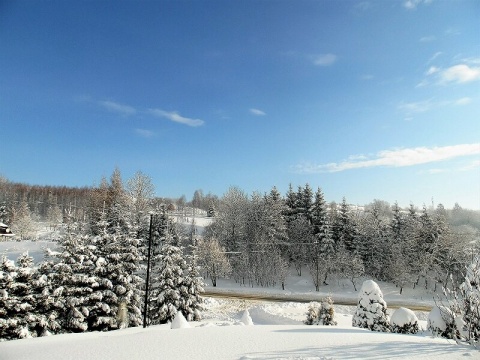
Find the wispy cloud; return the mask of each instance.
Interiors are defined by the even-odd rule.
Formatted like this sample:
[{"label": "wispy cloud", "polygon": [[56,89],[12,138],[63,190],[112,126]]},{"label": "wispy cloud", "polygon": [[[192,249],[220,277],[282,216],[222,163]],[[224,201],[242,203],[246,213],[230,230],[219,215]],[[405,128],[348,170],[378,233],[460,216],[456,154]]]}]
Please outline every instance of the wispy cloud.
[{"label": "wispy cloud", "polygon": [[[426,112],[431,110],[447,106],[464,106],[470,104],[473,100],[469,97],[463,97],[456,99],[452,100],[434,101],[430,99],[422,101],[412,102],[402,102],[398,105],[398,109],[406,113],[407,116],[412,115],[416,113],[421,113]],[[409,120],[413,120],[410,117]]]},{"label": "wispy cloud", "polygon": [[312,56],[313,63],[318,66],[329,66],[335,63],[337,59],[337,56],[333,54],[329,53],[327,54],[323,54]]},{"label": "wispy cloud", "polygon": [[480,159],[475,159],[477,160],[474,160],[468,164],[464,166],[459,169],[461,171],[467,171],[476,170],[474,169],[480,168]]},{"label": "wispy cloud", "polygon": [[433,55],[432,56],[428,61],[427,64],[431,63],[432,62],[436,59],[441,55],[443,54],[443,53],[439,51],[440,52],[437,52]]},{"label": "wispy cloud", "polygon": [[464,97],[455,101],[454,104],[457,105],[462,106],[470,104],[472,101],[472,99],[468,97]]},{"label": "wispy cloud", "polygon": [[414,113],[418,113],[425,112],[431,109],[433,105],[433,104],[432,100],[427,100],[423,101],[405,103],[403,102],[398,105],[398,108],[403,111],[404,111],[409,114]]},{"label": "wispy cloud", "polygon": [[405,0],[403,4],[404,7],[409,10],[413,10],[417,8],[418,5],[423,4],[429,4],[433,1],[431,0]]},{"label": "wispy cloud", "polygon": [[153,131],[145,129],[141,129],[137,128],[136,130],[135,128],[135,133],[139,136],[146,138],[151,138],[157,135],[153,132]]},{"label": "wispy cloud", "polygon": [[250,108],[252,109],[249,109],[250,113],[257,116],[265,116],[266,114],[265,112],[259,109],[254,108]]},{"label": "wispy cloud", "polygon": [[428,35],[430,36],[424,36],[419,39],[420,42],[432,42],[436,40],[436,37],[432,35]]},{"label": "wispy cloud", "polygon": [[480,154],[480,142],[473,144],[464,144],[440,147],[422,147],[387,150],[380,151],[375,156],[365,159],[361,157],[357,160],[351,157],[339,163],[331,163],[318,165],[307,163],[300,164],[294,167],[295,171],[301,173],[331,173],[354,169],[380,167],[404,167],[443,161],[465,156],[476,155]]},{"label": "wispy cloud", "polygon": [[158,117],[165,118],[171,121],[193,127],[196,127],[204,125],[204,121],[200,119],[196,119],[184,117],[179,114],[178,112],[174,111],[169,112],[159,109],[149,109],[148,112],[152,115]]},{"label": "wispy cloud", "polygon": [[129,116],[133,115],[137,112],[135,108],[131,106],[125,105],[112,101],[107,100],[105,101],[98,101],[99,106],[100,105],[109,111],[117,113],[124,116]]},{"label": "wispy cloud", "polygon": [[477,169],[480,168],[480,159],[475,159],[475,160],[468,162],[456,167],[439,168],[435,168],[429,169],[425,171],[421,171],[430,174],[446,173],[465,172],[472,171]]}]

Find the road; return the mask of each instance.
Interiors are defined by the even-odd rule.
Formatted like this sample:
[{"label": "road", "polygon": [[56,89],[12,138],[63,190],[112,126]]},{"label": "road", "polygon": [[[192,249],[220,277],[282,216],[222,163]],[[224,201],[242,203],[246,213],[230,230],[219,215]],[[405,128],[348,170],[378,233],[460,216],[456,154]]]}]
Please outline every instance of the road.
[{"label": "road", "polygon": [[[229,292],[205,291],[203,295],[207,297],[230,299],[237,299],[253,301],[282,302],[291,302],[308,303],[314,301],[319,301],[321,297],[319,296],[302,294],[296,295],[290,295],[276,294],[272,295],[266,294],[251,294],[239,292]],[[394,309],[404,307],[414,311],[424,311],[429,312],[433,306],[424,305],[424,304],[417,305],[410,303],[403,303],[391,301],[392,302],[388,302],[388,307]],[[357,302],[350,299],[343,299],[331,296],[335,305],[357,306]]]}]

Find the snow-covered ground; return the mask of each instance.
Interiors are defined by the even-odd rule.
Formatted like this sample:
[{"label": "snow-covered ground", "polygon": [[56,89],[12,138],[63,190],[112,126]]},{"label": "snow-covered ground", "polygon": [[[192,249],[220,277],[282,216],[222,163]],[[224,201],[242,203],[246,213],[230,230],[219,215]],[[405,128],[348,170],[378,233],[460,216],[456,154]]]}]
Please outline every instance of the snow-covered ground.
[{"label": "snow-covered ground", "polygon": [[[425,330],[415,335],[405,335],[373,332],[351,326],[355,306],[335,305],[337,326],[304,326],[308,304],[296,302],[273,302],[225,299],[206,297],[202,322],[189,323],[191,328],[167,325],[152,326],[146,329],[138,327],[108,332],[58,335],[42,338],[17,340],[0,343],[0,360],[111,359],[312,359],[459,359],[465,358],[480,359],[480,352],[469,346],[459,345],[450,340],[434,338]],[[301,278],[293,271],[287,279],[285,289],[240,286],[231,280],[220,280],[217,287],[206,286],[207,292],[224,294],[241,293],[272,296],[278,298],[294,296],[309,300],[318,300],[326,296],[331,296],[337,301],[355,302],[359,294],[347,280],[330,280],[328,286],[322,286],[319,293],[315,292],[310,276],[306,270]],[[420,287],[404,289],[402,296],[394,285],[378,282],[388,306],[395,304],[433,306],[433,293]],[[55,246],[55,242],[44,240],[23,242],[0,242],[0,254],[7,253],[12,260],[26,250],[38,261],[42,259],[44,248]],[[426,329],[427,312],[414,312],[420,320],[420,328]],[[244,325],[245,309],[249,314],[254,326]],[[361,280],[356,288],[361,287]]]},{"label": "snow-covered ground", "polygon": [[[480,352],[472,347],[456,344],[452,341],[432,337],[427,333],[408,335],[380,333],[351,327],[351,318],[354,307],[336,306],[338,326],[308,326],[302,324],[308,304],[294,303],[276,303],[254,302],[242,300],[222,300],[207,298],[204,319],[199,322],[190,323],[191,328],[177,326],[172,329],[170,324],[140,328],[132,328],[108,332],[58,335],[44,338],[18,340],[0,343],[0,356],[1,360],[112,359],[276,359],[443,359],[449,360],[466,358],[480,359]],[[241,321],[247,308],[254,326],[244,325]]]}]

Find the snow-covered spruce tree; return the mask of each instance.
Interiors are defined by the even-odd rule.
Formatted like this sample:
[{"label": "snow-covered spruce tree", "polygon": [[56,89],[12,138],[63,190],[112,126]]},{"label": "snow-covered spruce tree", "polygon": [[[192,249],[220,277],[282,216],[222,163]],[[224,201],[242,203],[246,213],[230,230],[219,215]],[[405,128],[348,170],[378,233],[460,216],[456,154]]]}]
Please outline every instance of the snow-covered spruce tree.
[{"label": "snow-covered spruce tree", "polygon": [[83,332],[89,330],[107,330],[114,327],[115,315],[110,305],[118,303],[118,299],[114,292],[112,282],[106,278],[98,276],[99,269],[105,264],[105,259],[96,254],[96,245],[91,237],[74,234],[67,234],[61,241],[62,252],[57,255],[58,259],[51,269],[54,275],[53,280],[55,284],[54,294],[62,298],[60,313],[60,318],[63,332]]},{"label": "snow-covered spruce tree", "polygon": [[47,325],[41,317],[36,315],[38,305],[34,287],[34,283],[38,276],[38,271],[33,262],[33,258],[26,253],[18,257],[16,264],[14,283],[12,284],[10,297],[14,302],[9,306],[13,306],[14,313],[12,318],[16,323],[16,328],[15,332],[19,338],[28,337],[35,337],[42,334]]},{"label": "snow-covered spruce tree", "polygon": [[203,290],[199,284],[197,276],[192,276],[192,269],[189,269],[180,248],[172,245],[168,242],[162,246],[159,255],[156,260],[158,266],[153,267],[152,276],[152,286],[150,291],[149,308],[149,316],[151,324],[160,324],[171,322],[174,318],[177,311],[181,311],[186,319],[194,320],[198,319],[199,311],[201,308],[199,293]]},{"label": "snow-covered spruce tree", "polygon": [[[106,228],[103,233],[92,239],[92,243],[95,247],[96,260],[93,273],[99,280],[112,285],[101,297],[110,300],[103,308],[109,308],[108,319],[98,320],[96,321],[104,321],[107,325],[103,329],[113,329],[140,325],[142,321],[141,310],[142,297],[141,288],[144,280],[138,276],[141,257],[139,246],[140,240],[136,238],[136,230],[129,233],[124,233],[119,229],[112,234],[108,233]],[[126,318],[122,316],[118,319],[120,311],[126,311]],[[111,296],[111,292],[115,295]]]},{"label": "snow-covered spruce tree", "polygon": [[33,264],[33,258],[24,253],[17,260],[17,265],[5,258],[2,260],[2,271],[8,283],[7,289],[5,289],[3,306],[5,314],[6,326],[0,337],[6,339],[14,339],[32,337],[28,325],[28,318],[35,308],[35,298],[32,292],[33,280],[37,274]]},{"label": "snow-covered spruce tree", "polygon": [[388,332],[390,331],[389,318],[387,314],[387,305],[383,298],[383,295],[377,283],[372,280],[366,280],[363,284],[359,294],[357,308],[352,320],[352,326],[355,327],[366,328],[372,331]]},{"label": "snow-covered spruce tree", "polygon": [[335,318],[335,312],[333,303],[333,299],[330,297],[326,297],[328,298],[322,299],[320,303],[316,302],[310,303],[307,313],[307,319],[303,322],[308,325],[337,325]]},{"label": "snow-covered spruce tree", "polygon": [[50,312],[51,306],[53,302],[48,289],[48,282],[46,277],[40,273],[33,263],[33,258],[24,252],[17,260],[17,264],[3,256],[1,263],[0,282],[0,339],[15,339],[29,337],[35,337],[48,335],[57,331],[59,327],[57,320],[56,312]]},{"label": "snow-covered spruce tree", "polygon": [[390,321],[391,325],[391,331],[395,333],[410,334],[416,334],[419,330],[418,319],[414,312],[409,309],[401,307],[393,313]]},{"label": "snow-covered spruce tree", "polygon": [[12,288],[16,277],[16,268],[14,262],[3,255],[0,264],[0,341],[16,339],[20,336],[16,333],[17,325],[15,318],[14,305],[15,307],[15,298],[12,292]]},{"label": "snow-covered spruce tree", "polygon": [[316,290],[319,291],[320,283],[326,284],[326,280],[329,273],[333,271],[334,267],[335,244],[332,237],[331,228],[328,217],[327,206],[322,192],[319,187],[315,195],[315,200],[310,210],[311,221],[313,226],[313,243],[310,247],[309,256],[309,267]]},{"label": "snow-covered spruce tree", "polygon": [[181,298],[179,310],[185,317],[187,321],[197,321],[201,320],[201,312],[203,309],[203,299],[201,295],[204,291],[204,284],[203,280],[199,275],[197,266],[194,257],[190,257],[190,261],[185,272],[186,276],[183,277],[183,282],[180,288],[180,292]]}]

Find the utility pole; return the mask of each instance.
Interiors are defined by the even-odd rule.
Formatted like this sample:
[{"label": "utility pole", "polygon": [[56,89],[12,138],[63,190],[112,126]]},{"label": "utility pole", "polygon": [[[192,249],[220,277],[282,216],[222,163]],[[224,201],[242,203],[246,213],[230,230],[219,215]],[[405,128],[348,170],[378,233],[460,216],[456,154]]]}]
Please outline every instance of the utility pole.
[{"label": "utility pole", "polygon": [[146,328],[147,325],[148,307],[149,288],[150,268],[151,248],[152,242],[152,234],[153,220],[154,214],[150,213],[149,237],[148,245],[147,262],[146,284],[145,293],[144,305],[143,324],[143,328]]}]

